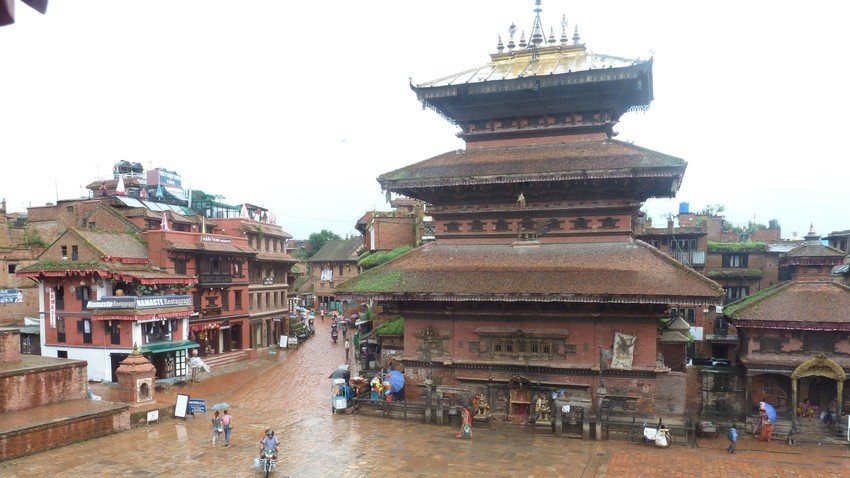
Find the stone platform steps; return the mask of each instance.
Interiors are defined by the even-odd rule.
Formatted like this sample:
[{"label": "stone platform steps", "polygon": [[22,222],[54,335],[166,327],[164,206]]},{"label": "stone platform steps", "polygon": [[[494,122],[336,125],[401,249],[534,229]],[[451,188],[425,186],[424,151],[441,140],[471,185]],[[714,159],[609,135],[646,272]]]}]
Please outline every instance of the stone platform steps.
[{"label": "stone platform steps", "polygon": [[[842,417],[842,421],[835,426],[828,426],[823,424],[820,419],[814,417],[810,419],[806,418],[797,418],[797,443],[838,444],[846,444],[846,417]],[[790,419],[778,419],[774,426],[774,430],[772,436],[777,440],[786,440],[791,430],[792,423]],[[748,417],[746,421],[746,433],[751,434],[758,424],[758,417]]]},{"label": "stone platform steps", "polygon": [[209,355],[203,359],[206,364],[212,368],[225,364],[245,360],[249,358],[249,351],[245,350],[236,351],[219,354]]}]

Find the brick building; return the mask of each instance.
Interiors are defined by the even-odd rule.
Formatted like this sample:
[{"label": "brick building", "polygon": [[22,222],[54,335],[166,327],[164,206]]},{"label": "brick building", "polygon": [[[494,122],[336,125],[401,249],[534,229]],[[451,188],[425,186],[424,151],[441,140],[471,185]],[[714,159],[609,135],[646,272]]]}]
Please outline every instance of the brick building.
[{"label": "brick building", "polygon": [[776,285],[727,306],[724,312],[737,327],[741,337],[740,358],[746,369],[746,411],[753,412],[759,401],[766,401],[777,406],[778,411],[794,410],[803,399],[808,398],[812,404],[827,408],[834,399],[839,405],[839,413],[846,413],[850,408],[850,393],[847,389],[846,375],[850,368],[850,288],[831,279],[830,274],[833,267],[842,263],[844,258],[843,251],[821,244],[820,238],[812,229],[803,243],[783,256],[779,265],[789,269],[791,280]]},{"label": "brick building", "polygon": [[306,262],[306,279],[299,289],[300,296],[316,302],[314,307],[343,312],[343,307],[336,297],[336,285],[359,274],[358,260],[364,245],[364,238],[359,236],[347,239],[337,240],[329,240],[312,256]]},{"label": "brick building", "polygon": [[723,291],[715,283],[634,237],[634,225],[645,198],[672,196],[678,188],[687,164],[681,159],[612,139],[614,126],[625,111],[647,107],[652,99],[652,61],[630,60],[590,53],[576,33],[571,44],[564,29],[560,40],[546,38],[538,10],[529,41],[500,43],[486,66],[412,86],[420,101],[458,126],[467,146],[379,176],[382,189],[426,202],[435,226],[435,240],[336,287],[338,293],[357,300],[380,300],[386,313],[404,316],[404,368],[413,398],[426,377],[485,396],[497,416],[523,423],[533,411],[534,397],[563,392],[611,410],[684,411],[684,374],[671,373],[658,353],[659,320],[673,303],[693,306],[718,302]]},{"label": "brick building", "polygon": [[286,252],[286,243],[292,237],[278,225],[244,218],[235,219],[219,219],[218,224],[223,234],[235,237],[246,237],[248,246],[258,253],[249,259],[248,268],[249,346],[253,348],[268,347],[278,343],[281,335],[288,335],[288,324],[289,280],[293,267],[297,261]]},{"label": "brick building", "polygon": [[136,344],[152,355],[152,361],[160,365],[157,372],[162,379],[184,374],[185,350],[197,345],[186,341],[188,320],[192,313],[191,298],[182,294],[197,280],[188,275],[166,272],[149,260],[147,247],[138,237],[116,232],[81,230],[69,228],[39,256],[38,262],[19,270],[17,276],[38,280],[41,345],[42,355],[88,361],[88,378],[115,381],[114,371]]},{"label": "brick building", "polygon": [[250,348],[249,283],[249,260],[258,255],[257,251],[248,245],[248,238],[196,232],[183,232],[167,230],[152,230],[145,233],[151,261],[170,273],[197,277],[196,286],[190,291],[195,312],[189,323],[188,338],[199,344],[201,356]]}]

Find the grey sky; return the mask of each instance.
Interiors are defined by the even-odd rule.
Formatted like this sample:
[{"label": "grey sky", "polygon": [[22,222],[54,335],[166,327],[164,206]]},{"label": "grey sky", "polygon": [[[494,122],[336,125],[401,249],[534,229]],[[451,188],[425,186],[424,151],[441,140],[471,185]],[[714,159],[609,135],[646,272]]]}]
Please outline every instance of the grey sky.
[{"label": "grey sky", "polygon": [[[0,29],[0,156],[5,171],[0,177],[0,191],[13,211],[59,199],[80,196],[82,186],[109,173],[112,163],[122,159],[177,171],[188,186],[223,195],[232,203],[250,202],[272,208],[284,229],[300,239],[323,228],[345,235],[367,209],[389,209],[375,179],[381,173],[463,146],[450,125],[432,111],[422,111],[407,81],[421,82],[485,63],[512,21],[528,32],[533,19],[533,0],[431,0],[427,2],[275,1],[150,1],[80,0],[51,3],[44,17],[18,2],[17,23]],[[811,221],[819,233],[850,228],[850,216],[846,212],[846,180],[850,171],[841,142],[850,101],[843,72],[846,8],[839,2],[777,2],[543,1],[543,24],[560,35],[560,18],[565,13],[571,30],[576,23],[587,47],[599,53],[644,58],[654,54],[655,101],[646,113],[628,113],[617,128],[620,139],[686,159],[690,164],[677,199],[649,202],[648,211],[658,221],[681,201],[690,202],[692,210],[720,202],[733,222],[780,220],[785,238],[794,231],[805,235]]]}]

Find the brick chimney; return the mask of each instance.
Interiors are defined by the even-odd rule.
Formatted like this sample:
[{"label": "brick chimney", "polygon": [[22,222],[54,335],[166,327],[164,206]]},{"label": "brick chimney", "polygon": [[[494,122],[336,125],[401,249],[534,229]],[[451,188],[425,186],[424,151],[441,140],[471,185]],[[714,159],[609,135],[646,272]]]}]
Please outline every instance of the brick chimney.
[{"label": "brick chimney", "polygon": [[10,330],[0,331],[0,363],[4,363],[21,362],[20,336],[20,332],[17,328]]},{"label": "brick chimney", "polygon": [[137,406],[147,402],[152,402],[154,397],[155,379],[155,367],[141,354],[135,345],[132,353],[124,360],[120,363],[116,372],[120,398],[122,402],[128,403],[132,406]]}]

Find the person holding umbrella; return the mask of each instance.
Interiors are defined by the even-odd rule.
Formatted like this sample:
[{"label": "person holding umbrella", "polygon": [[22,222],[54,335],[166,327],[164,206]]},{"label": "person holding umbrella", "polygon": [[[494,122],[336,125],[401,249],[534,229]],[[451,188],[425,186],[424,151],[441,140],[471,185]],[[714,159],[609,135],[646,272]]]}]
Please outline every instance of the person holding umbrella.
[{"label": "person holding umbrella", "polygon": [[759,440],[764,441],[769,443],[772,436],[773,423],[775,423],[776,417],[776,412],[773,406],[763,401],[760,404],[761,423]]}]

